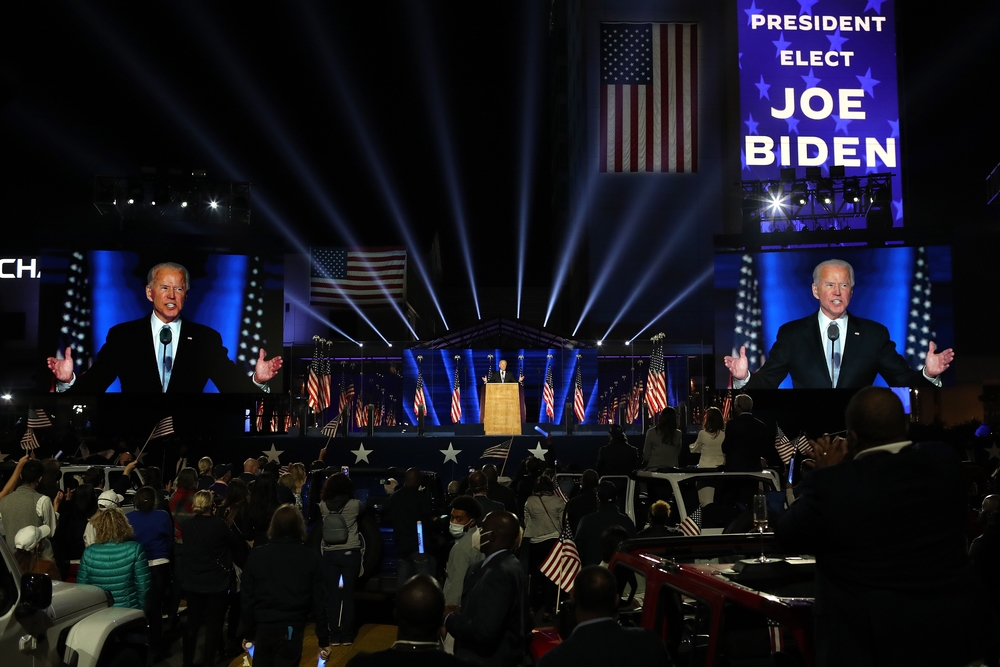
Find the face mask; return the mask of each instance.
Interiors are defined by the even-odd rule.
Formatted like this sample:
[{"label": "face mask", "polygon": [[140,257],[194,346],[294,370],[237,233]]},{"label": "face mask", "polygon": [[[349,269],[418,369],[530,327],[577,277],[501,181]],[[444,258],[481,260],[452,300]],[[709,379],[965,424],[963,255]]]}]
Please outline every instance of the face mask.
[{"label": "face mask", "polygon": [[458,539],[464,535],[465,531],[465,526],[459,524],[453,523],[449,523],[449,531],[453,538]]},{"label": "face mask", "polygon": [[[489,543],[491,541],[489,540],[482,541],[482,535],[485,533],[478,527],[473,534],[471,540],[473,549],[477,551],[482,551],[482,547]],[[485,534],[492,534],[492,531],[486,531]]]}]

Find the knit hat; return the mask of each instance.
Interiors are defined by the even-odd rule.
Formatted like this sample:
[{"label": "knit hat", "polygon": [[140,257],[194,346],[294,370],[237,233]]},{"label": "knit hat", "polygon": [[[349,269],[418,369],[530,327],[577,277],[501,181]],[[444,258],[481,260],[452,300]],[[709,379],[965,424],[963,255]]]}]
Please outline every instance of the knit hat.
[{"label": "knit hat", "polygon": [[47,524],[40,526],[26,526],[19,530],[15,537],[15,548],[30,551],[36,547],[40,541],[51,535],[51,530]]},{"label": "knit hat", "polygon": [[110,489],[101,493],[97,503],[99,508],[104,509],[108,509],[114,507],[120,507],[124,501],[124,497]]}]

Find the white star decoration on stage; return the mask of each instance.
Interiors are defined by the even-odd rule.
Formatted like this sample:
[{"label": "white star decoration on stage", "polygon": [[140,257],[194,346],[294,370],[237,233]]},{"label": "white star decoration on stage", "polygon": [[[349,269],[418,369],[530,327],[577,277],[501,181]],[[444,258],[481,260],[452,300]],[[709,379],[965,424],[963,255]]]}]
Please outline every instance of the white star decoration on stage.
[{"label": "white star decoration on stage", "polygon": [[365,449],[364,445],[362,442],[357,450],[350,450],[356,457],[355,464],[359,463],[363,461],[370,464],[368,456],[374,451]]},{"label": "white star decoration on stage", "polygon": [[448,449],[444,450],[438,450],[444,455],[444,459],[443,463],[449,462],[449,460],[457,464],[457,455],[463,450],[458,450],[454,449],[453,444],[449,441]]},{"label": "white star decoration on stage", "polygon": [[536,459],[543,460],[548,452],[550,450],[542,448],[540,441],[537,441],[536,447],[527,451],[533,455]]},{"label": "white star decoration on stage", "polygon": [[275,445],[272,443],[270,450],[262,450],[262,453],[268,457],[268,462],[274,461],[275,462],[279,462],[279,457],[285,450],[276,450]]},{"label": "white star decoration on stage", "polygon": [[990,447],[985,449],[986,453],[987,451],[989,455],[988,461],[993,458],[997,458],[1000,459],[1000,448],[995,443]]}]

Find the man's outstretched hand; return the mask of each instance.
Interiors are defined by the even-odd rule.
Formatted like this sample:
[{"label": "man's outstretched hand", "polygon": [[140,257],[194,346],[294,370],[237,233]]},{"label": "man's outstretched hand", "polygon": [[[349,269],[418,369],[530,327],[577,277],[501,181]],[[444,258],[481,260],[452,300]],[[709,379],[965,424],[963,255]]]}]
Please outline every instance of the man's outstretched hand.
[{"label": "man's outstretched hand", "polygon": [[935,344],[932,340],[928,345],[928,350],[925,362],[924,371],[928,377],[934,378],[940,375],[947,370],[954,359],[954,352],[952,347],[937,353]]},{"label": "man's outstretched hand", "polygon": [[68,383],[73,380],[74,372],[74,365],[71,348],[66,346],[63,360],[52,357],[47,357],[46,362],[48,367],[58,381],[64,383]]},{"label": "man's outstretched hand", "polygon": [[266,383],[276,376],[282,365],[282,356],[276,356],[269,360],[265,360],[266,352],[263,348],[260,350],[258,359],[255,367],[254,380],[261,385]]},{"label": "man's outstretched hand", "polygon": [[724,361],[725,365],[733,377],[739,380],[744,380],[749,379],[749,366],[745,346],[741,346],[738,357],[725,356]]}]

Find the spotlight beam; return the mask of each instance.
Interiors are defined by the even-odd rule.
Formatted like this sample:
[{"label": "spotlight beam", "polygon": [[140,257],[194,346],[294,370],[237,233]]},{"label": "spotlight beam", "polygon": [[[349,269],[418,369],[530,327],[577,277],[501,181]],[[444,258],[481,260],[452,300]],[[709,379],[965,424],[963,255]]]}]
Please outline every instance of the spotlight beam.
[{"label": "spotlight beam", "polygon": [[[173,93],[144,61],[136,50],[129,47],[106,18],[98,16],[92,6],[83,3],[70,5],[78,9],[78,13],[101,38],[100,42],[108,47],[120,61],[129,68],[136,81],[147,90],[182,128],[197,140],[198,144],[208,151],[211,159],[225,172],[240,180],[245,180],[241,170],[231,160],[189,111],[177,102],[179,96]],[[264,214],[299,252],[308,256],[309,250],[259,189],[255,194],[255,208]],[[354,302],[349,299],[349,305],[369,324],[379,337],[384,338]]]},{"label": "spotlight beam", "polygon": [[518,216],[518,262],[517,285],[516,318],[520,319],[525,267],[531,193],[533,148],[536,128],[536,97],[539,75],[536,65],[538,50],[538,24],[529,14],[524,38],[527,46],[525,57],[524,88],[524,103],[522,109],[523,128],[521,142],[520,196]]},{"label": "spotlight beam", "polygon": [[566,237],[563,243],[562,252],[558,261],[557,270],[544,321],[543,326],[547,325],[559,293],[568,273],[575,251],[585,227],[584,222],[595,188],[597,170],[589,170],[589,175],[579,195],[577,206],[566,232]]},{"label": "spotlight beam", "polygon": [[[424,55],[420,62],[425,88],[429,94],[425,96],[431,107],[431,115],[438,141],[439,156],[442,163],[449,200],[462,253],[478,319],[482,319],[476,284],[463,199],[458,179],[458,171],[448,115],[444,103],[437,77],[432,69],[433,47],[427,38],[429,31],[425,17],[418,2],[406,5],[413,9],[418,28],[410,32],[417,38],[419,48],[423,51]],[[436,60],[433,64],[435,69],[440,69],[440,62]],[[320,42],[324,51],[328,48],[325,42]],[[328,60],[333,60],[331,55]]]},{"label": "spotlight beam", "polygon": [[305,22],[313,36],[316,45],[325,61],[327,71],[338,93],[335,104],[347,111],[369,167],[379,186],[390,211],[391,217],[410,252],[409,254],[421,277],[446,330],[450,329],[448,325],[425,264],[419,253],[410,227],[389,176],[379,157],[374,138],[355,101],[356,96],[352,94],[344,78],[340,75],[339,66],[333,53],[330,49],[324,35],[319,30],[320,21],[314,14],[306,18]]},{"label": "spotlight beam", "polygon": [[[224,67],[238,92],[250,102],[264,130],[263,134],[269,138],[304,183],[344,241],[351,247],[360,247],[360,244],[334,203],[326,193],[325,189],[316,177],[315,172],[305,161],[296,149],[294,140],[276,114],[272,111],[264,97],[245,68],[234,58],[231,50],[225,46],[223,37],[206,18],[203,10],[198,9],[185,15],[193,19],[193,24],[202,34],[202,43],[211,48],[214,56],[213,61]],[[399,306],[392,297],[387,287],[377,277],[375,280],[387,301],[413,336],[419,338]],[[419,267],[420,262],[415,253],[410,252],[414,256]],[[411,249],[413,244],[407,243]]]},{"label": "spotlight beam", "polygon": [[695,281],[690,284],[676,297],[659,313],[653,318],[628,341],[628,344],[632,344],[636,338],[669,312],[688,296],[706,280],[712,276],[714,272],[714,266],[710,265]]},{"label": "spotlight beam", "polygon": [[[292,297],[289,302],[301,309],[310,317],[323,324],[353,343],[358,344],[358,341],[347,334],[327,319],[317,314],[307,305]],[[388,342],[377,330],[372,327],[375,332],[382,340],[388,344]]]},{"label": "spotlight beam", "polygon": [[656,188],[656,181],[647,181],[646,186],[638,196],[632,200],[632,204],[616,230],[614,240],[607,256],[603,259],[601,269],[596,279],[591,286],[590,293],[577,322],[572,334],[575,336],[584,319],[602,291],[613,271],[617,268],[619,259],[632,240],[638,227],[638,222]]}]

